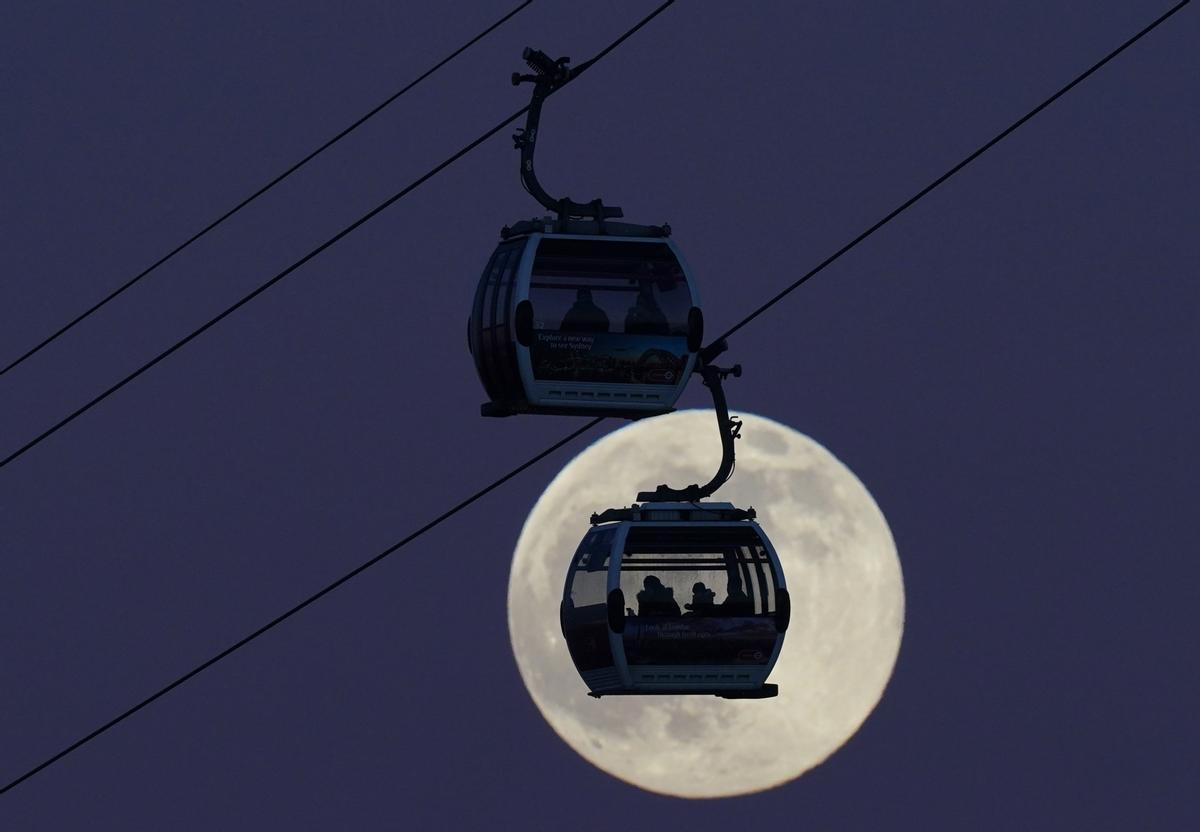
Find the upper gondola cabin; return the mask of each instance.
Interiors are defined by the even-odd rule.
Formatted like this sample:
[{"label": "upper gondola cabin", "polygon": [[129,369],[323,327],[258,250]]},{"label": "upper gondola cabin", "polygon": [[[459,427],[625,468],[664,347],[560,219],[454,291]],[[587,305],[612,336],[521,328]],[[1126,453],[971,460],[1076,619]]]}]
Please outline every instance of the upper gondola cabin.
[{"label": "upper gondola cabin", "polygon": [[526,231],[499,243],[478,284],[469,325],[469,347],[490,401],[480,407],[484,416],[505,416],[522,413],[601,415],[637,418],[670,412],[689,379],[704,334],[697,290],[678,247],[665,236],[622,236],[620,226],[605,234],[562,234],[536,230],[543,226],[522,223]]}]

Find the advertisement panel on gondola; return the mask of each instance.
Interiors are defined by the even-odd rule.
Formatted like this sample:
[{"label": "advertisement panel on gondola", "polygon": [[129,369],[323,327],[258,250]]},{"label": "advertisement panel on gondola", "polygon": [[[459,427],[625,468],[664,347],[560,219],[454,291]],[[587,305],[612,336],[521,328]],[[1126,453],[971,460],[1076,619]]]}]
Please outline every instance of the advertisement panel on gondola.
[{"label": "advertisement panel on gondola", "polygon": [[530,350],[534,378],[540,381],[557,381],[675,385],[685,371],[688,358],[686,339],[678,336],[638,335],[607,333],[569,333],[553,331],[535,331]]},{"label": "advertisement panel on gondola", "polygon": [[632,665],[682,664],[687,665],[762,665],[767,663],[772,654],[778,634],[773,616],[708,617],[627,617],[623,637],[627,661]]}]

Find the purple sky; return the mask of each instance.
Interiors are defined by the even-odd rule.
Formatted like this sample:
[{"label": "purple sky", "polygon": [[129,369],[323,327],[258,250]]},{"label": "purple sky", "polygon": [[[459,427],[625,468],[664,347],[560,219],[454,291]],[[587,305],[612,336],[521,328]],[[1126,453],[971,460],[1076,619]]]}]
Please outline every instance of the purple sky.
[{"label": "purple sky", "polygon": [[[892,525],[906,575],[908,621],[895,676],[859,735],[824,765],[784,788],[737,800],[691,803],[640,792],[589,766],[551,732],[525,693],[510,652],[504,614],[511,549],[534,499],[582,442],[541,465],[281,627],[0,799],[0,827],[15,829],[419,828],[710,829],[763,825],[808,829],[1179,829],[1196,827],[1199,569],[1195,527],[1200,302],[1198,12],[1190,7],[734,338],[728,358],[747,370],[729,389],[733,406],[784,421],[826,445],[864,480]],[[482,393],[464,342],[469,299],[501,225],[541,212],[517,183],[517,156],[503,133],[0,473],[0,782],[14,777],[573,429],[577,418],[481,420]],[[735,3],[682,1],[546,105],[538,163],[551,193],[620,204],[631,222],[669,222],[699,277],[711,332],[720,331],[832,252],[1167,8],[1168,3]],[[0,36],[0,263],[0,365],[132,275],[516,4],[274,3],[7,4]],[[583,61],[651,9],[655,2],[538,2],[307,169],[0,382],[0,456],[15,448],[527,102],[508,80],[526,44]],[[707,403],[697,383],[682,405]]]}]

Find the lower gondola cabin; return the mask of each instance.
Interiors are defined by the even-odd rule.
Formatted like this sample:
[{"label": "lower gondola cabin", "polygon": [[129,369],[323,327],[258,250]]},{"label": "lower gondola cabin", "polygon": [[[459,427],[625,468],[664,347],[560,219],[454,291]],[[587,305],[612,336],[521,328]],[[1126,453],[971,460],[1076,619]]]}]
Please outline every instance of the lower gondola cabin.
[{"label": "lower gondola cabin", "polygon": [[611,510],[593,518],[594,527],[585,535],[571,562],[560,610],[561,627],[571,657],[591,696],[639,694],[712,695],[728,698],[766,698],[778,692],[767,679],[777,659],[790,618],[790,601],[776,551],[754,519],[753,510],[743,511],[725,503],[648,503],[628,509]]}]

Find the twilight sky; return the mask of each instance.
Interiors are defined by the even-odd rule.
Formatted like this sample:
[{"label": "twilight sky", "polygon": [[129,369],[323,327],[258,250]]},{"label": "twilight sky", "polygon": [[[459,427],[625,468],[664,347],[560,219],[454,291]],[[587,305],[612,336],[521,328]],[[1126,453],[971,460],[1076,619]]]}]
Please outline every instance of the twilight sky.
[{"label": "twilight sky", "polygon": [[[732,406],[788,423],[824,444],[862,478],[889,520],[906,574],[907,624],[895,677],[860,734],[824,765],[782,789],[730,801],[684,802],[632,789],[580,760],[543,722],[518,678],[504,621],[509,562],[525,513],[583,439],[86,747],[0,798],[0,827],[16,829],[412,828],[727,829],[732,824],[814,829],[1194,829],[1200,580],[1195,524],[1200,310],[1198,11],[1189,7],[737,336],[726,359],[746,368],[729,389]],[[8,781],[578,426],[576,418],[480,419],[482,395],[464,340],[469,300],[501,225],[541,213],[519,181],[507,130],[0,473],[0,783]],[[1170,6],[1166,3],[725,3],[682,0],[545,106],[537,166],[551,193],[622,205],[630,222],[669,222],[698,276],[711,332],[720,331],[831,253]],[[515,0],[441,3],[8,4],[0,32],[0,365],[131,276],[515,5]],[[582,62],[657,4],[537,2],[315,163],[0,382],[1,457],[287,265],[527,101],[508,81],[526,44]],[[707,404],[697,381],[681,405]]]}]

